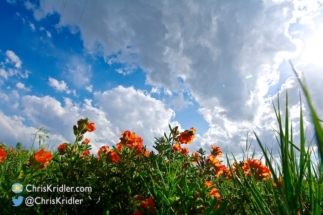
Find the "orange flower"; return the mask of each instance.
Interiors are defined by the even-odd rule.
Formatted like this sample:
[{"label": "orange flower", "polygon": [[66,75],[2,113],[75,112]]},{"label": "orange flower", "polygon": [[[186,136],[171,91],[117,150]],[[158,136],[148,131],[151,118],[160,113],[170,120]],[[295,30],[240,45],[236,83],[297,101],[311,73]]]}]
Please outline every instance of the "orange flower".
[{"label": "orange flower", "polygon": [[84,138],[86,139],[82,142],[85,144],[87,144],[91,141],[87,138]]},{"label": "orange flower", "polygon": [[179,143],[175,143],[172,148],[173,148],[174,151],[181,151],[181,147]]},{"label": "orange flower", "polygon": [[221,197],[217,189],[216,188],[212,188],[212,189],[209,193],[210,196],[215,197],[219,200],[221,200]]},{"label": "orange flower", "polygon": [[222,152],[219,146],[217,146],[211,145],[212,150],[211,153],[211,154],[215,156],[222,157]]},{"label": "orange flower", "polygon": [[149,157],[150,153],[149,151],[145,151],[144,154],[144,156]]},{"label": "orange flower", "polygon": [[196,129],[193,127],[191,127],[190,130],[191,131],[195,134],[196,133]]},{"label": "orange flower", "polygon": [[43,149],[41,149],[41,150],[35,153],[34,156],[35,160],[40,163],[44,164],[49,162],[52,158],[52,153],[48,151],[46,151]]},{"label": "orange flower", "polygon": [[1,148],[0,149],[0,162],[4,162],[6,158],[7,155],[6,151]]},{"label": "orange flower", "polygon": [[88,150],[86,150],[83,152],[83,156],[90,155],[90,151]]},{"label": "orange flower", "polygon": [[97,154],[98,156],[98,160],[100,160],[101,153],[105,154],[105,155],[110,151],[110,147],[108,146],[102,146],[99,150]]},{"label": "orange flower", "polygon": [[94,123],[92,122],[86,125],[86,127],[87,131],[90,132],[97,130],[96,129],[96,127]]},{"label": "orange flower", "polygon": [[120,143],[116,144],[116,149],[120,152],[122,149],[123,145],[120,141]]},{"label": "orange flower", "polygon": [[9,148],[9,152],[11,153],[15,151],[14,150],[13,148]]},{"label": "orange flower", "polygon": [[195,137],[193,131],[189,131],[187,130],[185,131],[180,133],[180,136],[179,134],[178,138],[181,144],[190,144],[193,140]]},{"label": "orange flower", "polygon": [[182,148],[181,151],[182,154],[187,155],[189,154],[189,152],[188,148]]},{"label": "orange flower", "polygon": [[198,153],[197,152],[193,152],[192,154],[193,158],[193,162],[191,163],[196,164],[201,161],[201,159]]},{"label": "orange flower", "polygon": [[222,165],[218,159],[213,155],[209,155],[206,160],[208,164],[209,163],[213,164],[214,167],[217,167]]},{"label": "orange flower", "polygon": [[111,157],[110,162],[113,163],[117,163],[119,160],[119,154],[118,156],[117,152],[113,151],[110,152]]},{"label": "orange flower", "polygon": [[216,176],[218,177],[222,174],[223,174],[224,171],[222,170],[226,167],[223,165],[218,165],[220,166],[215,166]]},{"label": "orange flower", "polygon": [[212,185],[212,181],[207,181],[203,184],[207,187],[210,188]]},{"label": "orange flower", "polygon": [[60,144],[58,148],[57,148],[60,154],[60,155],[64,155],[65,153],[66,148],[67,144],[66,143],[62,143],[61,146]]}]

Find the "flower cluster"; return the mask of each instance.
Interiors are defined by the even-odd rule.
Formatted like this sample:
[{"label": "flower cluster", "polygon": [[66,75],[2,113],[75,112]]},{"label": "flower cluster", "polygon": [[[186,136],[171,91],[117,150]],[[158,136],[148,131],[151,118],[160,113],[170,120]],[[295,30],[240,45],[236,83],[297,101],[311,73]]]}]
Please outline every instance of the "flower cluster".
[{"label": "flower cluster", "polygon": [[271,173],[268,167],[267,166],[262,164],[260,160],[256,159],[252,159],[248,158],[247,160],[238,164],[236,163],[233,164],[234,168],[234,172],[239,165],[243,171],[245,175],[251,177],[252,174],[254,176],[256,180],[266,180],[270,179]]},{"label": "flower cluster", "polygon": [[180,133],[178,137],[179,142],[182,144],[191,144],[193,140],[195,137],[196,130],[193,126],[190,130],[185,130],[185,131]]},{"label": "flower cluster", "polygon": [[116,144],[116,147],[119,152],[121,152],[123,147],[130,148],[128,149],[133,149],[136,151],[137,151],[138,156],[142,154],[143,154],[147,157],[148,157],[150,153],[148,150],[147,152],[144,146],[143,148],[143,140],[138,134],[137,136],[135,132],[131,132],[128,130],[124,131],[121,134],[120,142]]},{"label": "flower cluster", "polygon": [[226,179],[230,179],[231,178],[231,174],[230,169],[221,163],[218,159],[218,157],[222,157],[222,152],[219,146],[217,146],[211,145],[211,154],[207,157],[206,161],[208,165],[214,167],[216,176],[218,177],[223,174],[224,174]]},{"label": "flower cluster", "polygon": [[[50,151],[46,151],[43,149],[42,149],[38,151],[34,154],[34,157],[33,157],[35,161],[39,164],[40,164],[41,168],[41,169],[45,169],[48,165],[49,163],[52,159],[52,153]],[[32,158],[31,162],[32,166],[34,164]]]},{"label": "flower cluster", "polygon": [[[142,196],[137,195],[135,198],[135,201],[138,202],[142,210],[143,209],[149,209],[151,213],[154,213],[155,211],[155,202],[152,196],[147,199],[144,201],[142,200],[146,199]],[[135,215],[142,215],[144,214],[141,210],[137,210],[132,214]]]},{"label": "flower cluster", "polygon": [[104,156],[105,156],[109,159],[111,163],[117,163],[119,160],[119,156],[117,152],[113,150],[112,149],[111,151],[109,146],[101,146],[97,154],[98,156],[98,160],[99,160]]},{"label": "flower cluster", "polygon": [[[221,195],[220,194],[218,190],[219,189],[214,188],[212,182],[213,181],[205,181],[204,186],[208,188],[209,189],[211,189],[209,193],[208,193],[212,198],[216,198],[220,201],[222,201]],[[218,203],[214,208],[214,210],[218,209],[220,205]]]}]

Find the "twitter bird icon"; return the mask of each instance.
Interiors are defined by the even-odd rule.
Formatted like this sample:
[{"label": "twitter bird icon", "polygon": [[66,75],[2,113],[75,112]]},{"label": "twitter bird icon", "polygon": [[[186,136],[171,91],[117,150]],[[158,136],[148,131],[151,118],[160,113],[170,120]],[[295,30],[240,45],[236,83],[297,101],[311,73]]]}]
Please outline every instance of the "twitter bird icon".
[{"label": "twitter bird icon", "polygon": [[20,196],[17,198],[12,197],[13,206],[16,207],[21,205],[23,201],[24,197],[22,196]]}]

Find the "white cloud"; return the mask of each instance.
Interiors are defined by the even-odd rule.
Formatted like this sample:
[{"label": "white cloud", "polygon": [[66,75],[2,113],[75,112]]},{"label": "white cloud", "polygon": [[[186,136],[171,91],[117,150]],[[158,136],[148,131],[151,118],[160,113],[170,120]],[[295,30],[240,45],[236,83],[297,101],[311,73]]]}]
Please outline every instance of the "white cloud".
[{"label": "white cloud", "polygon": [[6,51],[6,54],[7,58],[8,56],[7,61],[12,63],[14,64],[16,68],[21,68],[22,61],[20,59],[13,51],[9,50]]},{"label": "white cloud", "polygon": [[29,26],[32,31],[35,31],[35,25],[33,23],[29,22]]},{"label": "white cloud", "polygon": [[70,93],[71,92],[68,88],[67,84],[62,80],[63,81],[59,81],[53,78],[49,77],[49,85],[55,89],[56,90],[60,92],[64,92],[65,91],[66,93]]},{"label": "white cloud", "polygon": [[50,38],[52,37],[50,32],[48,31],[46,31],[46,35]]},{"label": "white cloud", "polygon": [[174,110],[178,111],[182,109],[187,107],[188,105],[192,105],[193,103],[189,101],[186,101],[183,95],[183,93],[179,93],[178,95],[173,97],[171,100],[171,105],[174,109]]},{"label": "white cloud", "polygon": [[30,88],[26,88],[24,84],[20,82],[19,81],[16,85],[17,88],[23,90],[30,91]]},{"label": "white cloud", "polygon": [[86,86],[85,88],[88,92],[92,92],[93,88],[93,85],[88,85],[90,86]]},{"label": "white cloud", "polygon": [[74,84],[76,87],[80,88],[84,88],[84,86],[88,84],[92,75],[92,70],[91,66],[86,64],[82,59],[76,56],[72,56],[70,60],[68,65],[67,66],[68,70],[65,72],[64,73],[64,77],[68,78],[70,82]]},{"label": "white cloud", "polygon": [[[18,100],[23,108],[24,118],[20,118],[13,122],[8,115],[6,116],[0,112],[1,118],[6,120],[0,121],[0,135],[7,141],[12,141],[15,136],[14,141],[20,141],[27,138],[22,138],[22,136],[27,130],[32,134],[36,128],[43,126],[50,131],[51,142],[53,147],[57,147],[62,142],[74,142],[74,137],[72,128],[78,119],[87,117],[96,124],[97,131],[84,135],[92,140],[93,148],[92,152],[95,154],[101,145],[114,145],[119,142],[120,135],[121,131],[130,130],[143,137],[145,145],[151,150],[153,145],[154,137],[161,137],[163,133],[168,131],[168,122],[173,126],[177,125],[181,128],[178,122],[172,121],[174,115],[174,111],[168,108],[161,102],[145,94],[141,91],[133,88],[125,88],[121,86],[108,91],[94,93],[94,101],[86,98],[82,104],[74,103],[70,98],[64,98],[64,105],[53,98],[48,96],[42,97],[31,96],[27,95]],[[27,127],[22,125],[24,120],[29,120],[34,127]],[[93,101],[98,108],[93,106]],[[7,124],[3,123],[8,119]],[[15,127],[20,131],[16,132]],[[15,125],[21,123],[20,126]],[[13,135],[14,131],[17,134]]]},{"label": "white cloud", "polygon": [[160,94],[160,89],[156,87],[152,87],[151,91],[149,92],[152,94]]},{"label": "white cloud", "polygon": [[[274,136],[270,126],[274,124],[275,119],[270,100],[277,97],[264,98],[270,89],[280,82],[285,83],[280,90],[295,90],[290,97],[293,110],[297,109],[297,85],[290,80],[280,80],[286,71],[278,69],[284,59],[294,58],[300,55],[307,37],[315,41],[317,37],[305,34],[293,34],[300,29],[315,29],[313,18],[321,18],[318,12],[323,8],[315,1],[239,1],[207,1],[202,4],[190,1],[157,1],[153,2],[139,1],[135,3],[126,1],[112,1],[107,4],[95,1],[88,3],[79,26],[76,26],[85,1],[72,1],[66,3],[64,17],[61,21],[61,26],[79,28],[84,46],[89,53],[102,54],[107,63],[122,63],[125,67],[139,66],[147,73],[146,82],[157,89],[164,88],[166,94],[170,96],[181,91],[185,87],[200,106],[199,110],[210,126],[209,131],[198,139],[202,143],[216,140],[220,144],[234,150],[245,141],[246,132],[253,128],[266,140],[271,141]],[[95,94],[109,118],[114,106],[125,110],[124,114],[129,117],[133,123],[134,128],[146,125],[137,115],[146,116],[140,112],[129,110],[121,105],[114,92],[118,92],[128,99],[128,94],[139,96],[144,94],[131,89],[118,87],[112,91]],[[303,63],[297,66],[305,72],[316,106],[323,111],[323,100],[319,98],[323,74],[317,65]],[[67,76],[80,87],[88,86],[92,72],[82,60],[71,60]],[[40,2],[40,7],[33,9],[35,18],[39,20],[60,10],[61,4],[55,1]],[[130,123],[114,121],[118,128]],[[135,107],[139,104],[129,99],[131,108]],[[125,74],[126,70],[119,70],[119,73]],[[102,20],[96,23],[92,20]],[[112,104],[109,99],[117,103]],[[156,102],[151,102],[153,107]],[[44,12],[40,8],[44,8]]]}]

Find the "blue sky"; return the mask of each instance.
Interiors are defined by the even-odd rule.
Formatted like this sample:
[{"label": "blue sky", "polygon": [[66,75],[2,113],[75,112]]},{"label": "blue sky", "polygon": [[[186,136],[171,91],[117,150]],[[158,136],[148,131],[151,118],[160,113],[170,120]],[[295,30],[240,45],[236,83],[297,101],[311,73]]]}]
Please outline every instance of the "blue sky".
[{"label": "blue sky", "polygon": [[[13,147],[20,140],[27,149],[32,145],[33,135],[41,125],[50,131],[50,139],[46,142],[56,148],[61,142],[74,142],[72,127],[78,119],[87,117],[97,125],[97,130],[86,135],[91,139],[94,154],[101,145],[113,145],[118,143],[121,131],[130,130],[142,136],[147,147],[152,150],[154,138],[168,132],[168,124],[177,125],[183,130],[194,126],[197,130],[196,140],[188,147],[191,152],[203,148],[208,152],[210,144],[219,145],[225,152],[234,153],[238,158],[246,141],[247,133],[252,140],[252,130],[256,131],[267,146],[277,149],[273,128],[277,126],[271,101],[277,102],[277,94],[280,93],[283,103],[285,90],[289,93],[290,111],[295,129],[299,127],[299,87],[288,61],[292,61],[308,85],[319,115],[323,115],[323,103],[321,89],[323,78],[322,66],[323,42],[322,1],[281,1],[275,0],[253,1],[205,1],[199,3],[195,1],[70,1],[62,0],[30,1],[9,0],[0,2],[0,110],[0,140]],[[307,107],[303,104],[308,140],[314,135]],[[257,143],[253,140],[253,145],[259,153]]]}]

